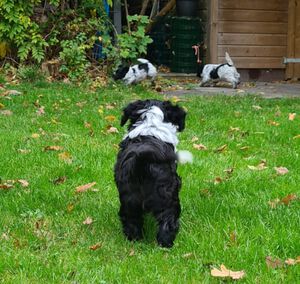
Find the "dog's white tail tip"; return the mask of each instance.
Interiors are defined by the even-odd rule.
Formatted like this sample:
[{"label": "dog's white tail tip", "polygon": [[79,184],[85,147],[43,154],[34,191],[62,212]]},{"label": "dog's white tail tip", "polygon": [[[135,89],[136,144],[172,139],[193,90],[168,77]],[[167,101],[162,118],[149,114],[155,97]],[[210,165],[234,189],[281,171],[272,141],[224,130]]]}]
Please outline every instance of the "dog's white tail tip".
[{"label": "dog's white tail tip", "polygon": [[150,61],[148,60],[143,58],[139,58],[136,60],[142,63],[147,63]]},{"label": "dog's white tail tip", "polygon": [[193,163],[193,157],[192,153],[186,150],[179,150],[181,151],[177,151],[176,155],[177,153],[178,162],[182,164],[191,163]]},{"label": "dog's white tail tip", "polygon": [[229,54],[227,53],[229,52],[225,52],[225,58],[228,64],[230,65],[234,65],[234,64]]}]

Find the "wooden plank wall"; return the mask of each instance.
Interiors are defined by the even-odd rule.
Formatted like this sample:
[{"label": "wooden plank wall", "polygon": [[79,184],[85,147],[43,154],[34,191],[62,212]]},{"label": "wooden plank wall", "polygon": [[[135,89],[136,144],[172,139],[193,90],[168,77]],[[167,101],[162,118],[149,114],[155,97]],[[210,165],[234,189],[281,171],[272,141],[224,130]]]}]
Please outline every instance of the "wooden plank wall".
[{"label": "wooden plank wall", "polygon": [[[287,57],[290,58],[300,58],[300,0],[289,0],[288,17],[288,28],[287,51]],[[291,64],[287,64],[286,73],[286,79],[299,79],[300,77],[300,63],[289,63]]]},{"label": "wooden plank wall", "polygon": [[217,54],[217,59],[218,63],[224,62],[224,55],[227,50],[238,68],[265,68],[269,69],[274,68],[284,68],[283,59],[287,53],[288,10],[288,1],[284,0],[226,0],[218,0]]}]

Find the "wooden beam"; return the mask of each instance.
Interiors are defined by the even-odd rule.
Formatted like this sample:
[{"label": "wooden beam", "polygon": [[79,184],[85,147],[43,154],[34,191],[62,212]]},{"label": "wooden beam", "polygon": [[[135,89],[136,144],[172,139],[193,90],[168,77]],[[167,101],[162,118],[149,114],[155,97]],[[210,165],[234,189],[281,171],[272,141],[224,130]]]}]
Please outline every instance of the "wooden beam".
[{"label": "wooden beam", "polygon": [[218,63],[218,56],[217,52],[218,52],[217,48],[218,30],[218,8],[219,0],[211,0],[208,8],[209,12],[209,23],[208,28],[209,34],[208,39],[209,37],[208,52],[208,63]]},{"label": "wooden beam", "polygon": [[[295,27],[295,45],[294,43],[295,49],[295,56],[296,58],[300,58],[300,0],[296,0],[296,5],[295,16],[296,20]],[[295,63],[297,64],[294,64],[294,78],[299,79],[300,79],[300,65],[299,63]]]},{"label": "wooden beam", "polygon": [[[295,12],[296,5],[296,1],[294,0],[289,0],[288,15],[288,23],[287,42],[287,57],[290,58],[294,58],[295,56],[295,38],[296,18],[296,10]],[[288,65],[287,63],[286,74],[286,79],[288,79],[293,78],[294,74],[294,65],[293,63],[289,63]]]}]

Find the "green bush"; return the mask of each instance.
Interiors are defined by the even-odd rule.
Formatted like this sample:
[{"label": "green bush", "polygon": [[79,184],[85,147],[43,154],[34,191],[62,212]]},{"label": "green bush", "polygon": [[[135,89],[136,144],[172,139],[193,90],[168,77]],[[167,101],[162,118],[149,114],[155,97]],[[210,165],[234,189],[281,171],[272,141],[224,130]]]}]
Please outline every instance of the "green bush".
[{"label": "green bush", "polygon": [[27,65],[23,66],[20,66],[17,71],[17,78],[19,79],[23,82],[32,82],[45,81],[45,74],[41,72],[39,66],[35,65]]},{"label": "green bush", "polygon": [[[38,64],[46,60],[59,59],[61,63],[60,71],[72,80],[76,80],[84,78],[91,63],[95,60],[92,53],[93,47],[97,38],[101,38],[105,58],[100,60],[101,65],[115,65],[124,60],[130,62],[146,53],[147,45],[152,42],[149,36],[145,36],[145,28],[149,21],[146,16],[129,16],[128,19],[130,26],[130,30],[120,35],[116,35],[113,26],[104,10],[103,4],[103,0],[74,1],[70,0],[61,1],[57,0],[44,1],[38,0],[0,0],[0,42],[6,42],[10,47],[10,57],[23,65],[30,64]],[[33,71],[31,66],[25,73],[27,74]],[[25,75],[26,79],[31,77]],[[24,70],[18,73],[24,73]],[[111,0],[108,3],[112,4]]]}]

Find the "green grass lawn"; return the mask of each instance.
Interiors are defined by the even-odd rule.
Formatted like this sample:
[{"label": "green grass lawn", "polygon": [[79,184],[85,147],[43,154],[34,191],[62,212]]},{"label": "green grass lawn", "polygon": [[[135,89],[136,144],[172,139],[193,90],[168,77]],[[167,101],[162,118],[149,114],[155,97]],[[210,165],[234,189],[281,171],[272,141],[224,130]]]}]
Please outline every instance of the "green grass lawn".
[{"label": "green grass lawn", "polygon": [[[91,92],[87,89],[68,85],[44,83],[9,87],[21,91],[23,95],[0,97],[0,185],[13,184],[11,188],[0,188],[0,283],[219,283],[223,281],[210,275],[211,269],[222,264],[234,271],[244,270],[246,274],[238,283],[300,283],[300,264],[287,265],[283,262],[289,258],[296,259],[300,254],[300,199],[284,198],[290,194],[300,195],[300,137],[300,100],[295,99],[267,100],[252,96],[184,96],[181,103],[188,111],[186,130],[179,135],[180,143],[178,148],[189,150],[194,154],[194,164],[179,165],[178,169],[183,185],[180,195],[182,208],[181,227],[173,248],[168,250],[158,247],[155,240],[156,228],[152,218],[147,216],[145,227],[145,239],[141,242],[131,243],[124,238],[117,215],[119,204],[118,195],[113,179],[113,169],[117,152],[117,146],[126,131],[119,126],[120,111],[129,101],[139,99],[164,97],[141,86],[130,88],[118,86]],[[266,256],[282,261],[283,265],[277,268],[267,267]],[[96,181],[93,188],[81,193],[75,193],[76,187]],[[280,176],[273,167],[286,167],[289,172]],[[196,150],[192,144],[204,144],[208,150]],[[61,146],[57,151],[45,150],[46,146]],[[9,180],[26,180],[29,184],[26,188],[19,182]],[[111,125],[118,129],[119,133],[108,133]],[[88,217],[92,218],[92,225],[82,224]],[[289,113],[297,113],[295,120],[289,120]],[[2,110],[10,110],[12,115],[5,115]]]}]

